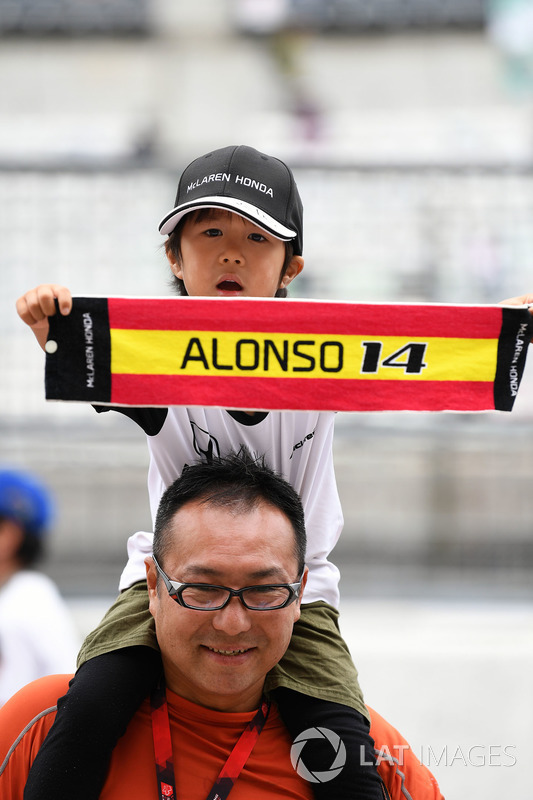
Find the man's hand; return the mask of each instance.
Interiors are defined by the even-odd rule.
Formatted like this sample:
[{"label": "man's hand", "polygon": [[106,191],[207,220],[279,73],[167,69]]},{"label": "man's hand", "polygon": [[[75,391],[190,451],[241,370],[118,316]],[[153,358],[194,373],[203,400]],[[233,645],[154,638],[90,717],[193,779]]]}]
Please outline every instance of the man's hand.
[{"label": "man's hand", "polygon": [[70,292],[66,287],[56,284],[42,284],[28,291],[17,300],[16,305],[17,312],[22,321],[31,328],[40,346],[44,350],[49,328],[48,317],[56,314],[55,299],[58,301],[60,313],[67,316],[70,312],[72,307],[72,297]]}]

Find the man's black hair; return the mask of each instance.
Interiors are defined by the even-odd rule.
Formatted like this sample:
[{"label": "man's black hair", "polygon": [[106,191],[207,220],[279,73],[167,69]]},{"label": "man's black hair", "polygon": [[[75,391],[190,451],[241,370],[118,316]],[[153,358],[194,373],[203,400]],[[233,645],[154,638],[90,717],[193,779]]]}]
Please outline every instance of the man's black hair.
[{"label": "man's black hair", "polygon": [[263,502],[275,507],[287,517],[293,528],[295,543],[295,554],[298,564],[298,575],[302,573],[305,565],[306,537],[303,507],[298,494],[289,483],[265,464],[264,457],[255,457],[243,446],[238,452],[232,452],[226,456],[198,462],[184,468],[180,477],[166,490],[161,499],[155,521],[153,551],[156,558],[162,564],[166,553],[171,545],[169,533],[174,515],[187,503],[198,500],[213,506],[231,506],[248,510]]}]

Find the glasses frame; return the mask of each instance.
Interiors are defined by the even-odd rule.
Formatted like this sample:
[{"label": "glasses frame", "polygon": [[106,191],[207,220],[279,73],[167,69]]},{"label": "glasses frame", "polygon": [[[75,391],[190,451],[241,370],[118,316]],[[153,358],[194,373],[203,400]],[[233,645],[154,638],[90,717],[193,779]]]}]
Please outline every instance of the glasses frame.
[{"label": "glasses frame", "polygon": [[[166,587],[171,598],[182,607],[197,611],[217,611],[226,607],[233,597],[238,597],[243,606],[248,610],[255,611],[270,611],[282,609],[296,601],[300,594],[303,574],[296,583],[278,584],[268,584],[247,586],[237,590],[220,585],[201,583],[187,583],[171,580],[160,566],[155,556],[152,554],[154,564]],[[183,590],[192,587],[207,587],[215,589],[221,589],[229,593],[224,603],[217,606],[206,608],[188,605],[182,598]],[[247,605],[243,596],[244,592],[250,589],[264,588],[268,586],[272,588],[284,588],[289,590],[289,595],[286,601],[279,605],[262,608],[255,608]]]}]

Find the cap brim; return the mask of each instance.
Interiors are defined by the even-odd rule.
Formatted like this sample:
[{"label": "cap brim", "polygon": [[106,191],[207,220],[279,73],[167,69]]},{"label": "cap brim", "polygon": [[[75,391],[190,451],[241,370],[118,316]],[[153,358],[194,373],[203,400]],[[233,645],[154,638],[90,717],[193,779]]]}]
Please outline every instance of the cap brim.
[{"label": "cap brim", "polygon": [[199,199],[176,207],[163,218],[159,225],[159,232],[163,235],[170,234],[184,215],[194,210],[205,208],[220,208],[232,211],[246,218],[277,238],[283,241],[290,241],[298,236],[296,231],[286,227],[257,207],[245,201],[230,197],[218,196],[212,196]]}]

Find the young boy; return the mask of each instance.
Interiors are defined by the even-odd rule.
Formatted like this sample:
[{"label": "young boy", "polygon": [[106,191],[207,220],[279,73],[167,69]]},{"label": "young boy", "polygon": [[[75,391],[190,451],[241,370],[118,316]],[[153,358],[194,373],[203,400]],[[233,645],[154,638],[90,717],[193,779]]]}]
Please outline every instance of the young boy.
[{"label": "young boy", "polygon": [[[172,483],[187,463],[212,454],[223,455],[244,445],[253,453],[265,455],[267,463],[292,484],[302,498],[306,517],[309,577],[300,616],[287,655],[269,675],[267,685],[293,738],[307,729],[321,727],[336,731],[346,748],[347,761],[337,778],[313,785],[316,797],[370,799],[384,796],[375,766],[367,712],[351,658],[338,629],[338,570],[327,559],[340,534],[343,521],[334,475],[332,449],[334,414],[329,412],[247,412],[181,407],[163,408],[117,408],[145,430],[151,457],[148,482],[153,516],[165,488]],[[194,160],[181,175],[175,206],[158,226],[166,241],[166,253],[180,295],[218,297],[284,297],[291,282],[303,270],[302,206],[293,175],[285,163],[245,146],[228,146]],[[160,662],[146,589],[144,557],[151,554],[151,534],[139,532],[128,541],[129,560],[120,582],[121,594],[98,628],[86,639],[79,657],[80,666],[68,693],[61,701],[57,719],[35,761],[25,790],[25,800],[73,797],[96,798],[103,783],[112,748],[159,674]],[[51,283],[30,291],[17,301],[17,310],[44,348],[48,329],[47,317],[54,314],[56,299],[62,314],[70,313],[71,297],[66,288]],[[335,757],[331,744],[314,741],[312,771],[328,771]]]}]

